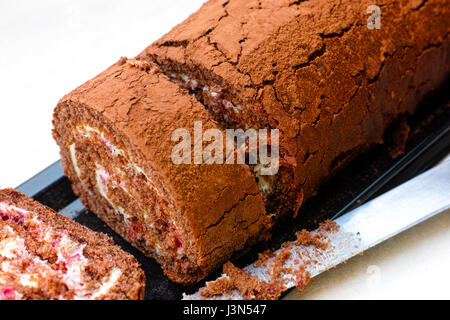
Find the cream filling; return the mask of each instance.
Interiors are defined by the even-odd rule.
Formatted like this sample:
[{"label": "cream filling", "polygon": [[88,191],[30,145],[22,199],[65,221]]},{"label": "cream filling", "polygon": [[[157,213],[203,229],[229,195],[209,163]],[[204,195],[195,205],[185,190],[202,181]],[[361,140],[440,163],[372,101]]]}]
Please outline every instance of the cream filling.
[{"label": "cream filling", "polygon": [[30,213],[30,212],[21,208],[11,205],[8,204],[3,202],[0,202],[0,212],[2,212],[7,213],[12,211],[17,212],[23,215]]},{"label": "cream filling", "polygon": [[[4,224],[2,231],[3,235],[0,241],[0,255],[4,260],[0,266],[0,284],[6,273],[15,275],[17,282],[26,287],[35,288],[39,286],[38,278],[57,278],[67,285],[67,287],[75,292],[75,299],[93,299],[99,296],[98,290],[103,295],[107,293],[117,282],[120,276],[117,276],[117,268],[112,269],[110,277],[100,284],[100,287],[93,293],[87,289],[84,281],[82,275],[89,261],[84,255],[83,251],[86,245],[74,241],[68,236],[67,232],[56,232],[37,218],[32,212],[4,203],[0,203],[0,211],[4,214],[19,213],[23,215],[25,219],[33,222],[32,230],[32,234],[35,239],[39,241],[49,243],[57,252],[57,259],[56,264],[63,267],[55,271],[46,261],[28,251],[24,241],[15,230]],[[16,292],[16,298],[20,298],[21,294]],[[35,270],[39,271],[38,275]]]},{"label": "cream filling", "polygon": [[25,287],[37,288],[38,287],[38,283],[34,274],[32,275],[28,274],[24,274],[20,276],[20,281],[19,279],[20,284],[24,286]]},{"label": "cream filling", "polygon": [[[109,182],[110,174],[104,168],[97,164],[96,174],[97,188],[100,193],[115,211],[122,215],[126,224],[129,225],[129,220],[133,217],[126,213],[124,208],[115,205],[112,200],[108,197],[107,193],[108,183],[102,183],[102,178]],[[76,127],[75,131],[75,135],[79,135],[82,137],[89,139],[93,138],[95,135],[99,136],[101,141],[107,146],[113,156],[125,156],[125,152],[116,146],[106,137],[105,133],[97,129],[90,126],[85,125]],[[76,143],[72,143],[69,147],[70,154],[73,167],[78,176],[81,182],[81,171],[78,165],[77,157],[76,152]],[[123,184],[120,186],[125,192],[129,193],[125,186]]]},{"label": "cream filling", "polygon": [[97,188],[99,192],[102,196],[110,205],[115,211],[121,214],[124,218],[125,223],[129,226],[130,224],[130,220],[133,216],[127,213],[123,207],[115,205],[113,201],[109,198],[107,193],[108,191],[108,187],[112,185],[112,186],[117,188],[118,186],[111,182],[111,176],[106,170],[106,169],[98,164],[96,164],[96,171],[95,169],[96,176]]},{"label": "cream filling", "polygon": [[76,130],[82,136],[86,138],[91,138],[93,137],[93,133],[99,135],[101,140],[108,148],[114,156],[124,156],[125,152],[119,148],[117,147],[107,138],[105,133],[97,129],[86,125],[82,126],[78,126]]},{"label": "cream filling", "polygon": [[[159,198],[163,198],[162,192],[157,188],[142,168],[138,166],[132,157],[125,151],[113,144],[107,136],[106,133],[96,128],[86,125],[80,125],[75,128],[74,133],[75,136],[80,136],[87,139],[91,139],[97,136],[107,147],[110,151],[112,156],[118,157],[119,156],[123,157],[128,161],[127,166],[139,175],[143,175],[145,179],[145,184],[153,190]],[[116,182],[112,174],[99,164],[96,163],[95,175],[96,179],[96,185],[97,189],[101,195],[118,214],[122,215],[127,226],[132,226],[130,221],[133,216],[122,207],[115,204],[108,195],[108,189],[110,188],[115,189],[120,188],[128,194],[132,196],[123,182],[127,178],[124,172],[117,168],[115,174],[122,181],[120,184]],[[75,147],[75,143],[69,147],[71,152],[72,163],[76,172],[78,167]],[[161,247],[157,244],[155,247],[156,254],[161,255]],[[181,256],[184,252],[183,248],[178,248],[177,252]],[[149,212],[144,212],[144,218],[148,219]],[[174,220],[172,220],[173,225],[178,228]],[[153,227],[151,223],[149,227]]]},{"label": "cream filling", "polygon": [[[134,217],[132,215],[128,214],[124,208],[120,206],[115,205],[113,201],[108,197],[107,192],[108,188],[111,186],[114,188],[120,187],[111,179],[111,175],[106,171],[106,169],[98,164],[96,164],[96,171],[95,169],[96,177],[97,187],[99,191],[102,196],[110,205],[114,210],[122,215],[127,226],[130,228],[131,224],[130,220]],[[155,243],[155,251],[157,255],[161,256],[161,247]],[[178,250],[179,255],[183,253],[182,250]],[[149,227],[154,227],[151,223]]]},{"label": "cream filling", "polygon": [[265,196],[266,196],[270,195],[273,191],[273,189],[271,181],[270,176],[264,175],[262,174],[262,170],[268,167],[262,164],[259,164],[255,166],[254,171],[256,178],[257,176],[258,182],[258,187],[259,193]]},{"label": "cream filling", "polygon": [[81,180],[81,171],[78,165],[76,154],[76,144],[74,143],[69,146],[70,156],[71,154],[71,160],[75,171],[79,179]]},{"label": "cream filling", "polygon": [[[233,112],[238,113],[242,110],[242,105],[235,105],[230,101],[223,99],[219,98],[222,90],[220,86],[216,86],[219,92],[213,91],[210,87],[206,86],[198,86],[201,85],[197,80],[191,78],[187,75],[183,73],[177,74],[171,74],[170,77],[179,85],[184,88],[189,89],[194,91],[202,88],[203,94],[208,96],[212,98],[212,101],[220,101],[223,107],[227,110],[233,110]],[[273,191],[272,183],[270,178],[262,174],[263,169],[268,167],[262,164],[255,165],[254,171],[255,175],[258,180],[258,187],[260,194],[266,196],[270,195]],[[210,102],[208,107],[214,107],[214,102]],[[227,114],[223,114],[226,121],[229,121]],[[248,125],[246,125],[246,129],[248,129]]]},{"label": "cream filling", "polygon": [[90,298],[95,299],[105,295],[115,286],[122,274],[122,271],[118,268],[114,268],[111,272],[108,277],[103,278],[103,283],[100,288],[95,291]]},{"label": "cream filling", "polygon": [[[76,127],[74,131],[75,136],[79,135],[84,138],[90,139],[97,135],[100,139],[107,147],[110,151],[112,155],[116,157],[121,156],[128,160],[128,167],[134,170],[136,174],[140,174],[144,175],[146,185],[150,187],[157,195],[161,197],[163,196],[142,168],[137,165],[133,158],[129,156],[127,152],[113,144],[107,136],[105,132],[99,130],[99,129],[86,125],[81,125]],[[72,163],[76,171],[81,175],[81,171],[78,166],[76,152],[75,148],[77,143],[73,143],[69,148],[70,150]],[[122,183],[121,188],[126,189]],[[129,191],[125,190],[127,193]]]},{"label": "cream filling", "polygon": [[67,250],[60,250],[57,254],[58,258],[57,262],[63,262],[67,270],[66,272],[62,274],[62,280],[69,288],[73,289],[77,293],[75,298],[79,297],[83,299],[88,298],[90,294],[85,290],[85,286],[84,282],[82,278],[82,273],[85,269],[85,267],[89,264],[89,260],[83,255],[83,251],[86,245],[84,244],[81,245],[73,243],[67,236],[64,236],[59,244],[59,246]]},{"label": "cream filling", "polygon": [[[170,74],[171,79],[175,82],[180,86],[186,89],[189,89],[193,91],[201,89],[204,95],[210,96],[212,100],[220,101],[223,107],[228,110],[232,110],[236,113],[239,113],[242,109],[242,105],[234,105],[232,102],[225,99],[221,99],[217,98],[221,95],[222,88],[220,86],[216,86],[219,92],[212,90],[209,86],[203,85],[199,87],[200,83],[196,80],[183,73],[177,74]],[[210,103],[210,106],[213,106],[213,103]],[[228,120],[230,119],[225,119]]]},{"label": "cream filling", "polygon": [[[15,238],[11,238],[0,242],[0,256],[1,256],[7,259],[12,259],[16,257],[16,250],[24,244],[19,241],[20,240]],[[11,230],[13,230],[9,227],[6,227]],[[23,242],[23,239],[19,239],[22,240]]]},{"label": "cream filling", "polygon": [[[26,248],[24,239],[20,238],[18,234],[9,226],[5,226],[4,230],[7,236],[6,240],[0,240],[2,244],[7,243],[7,249],[1,250],[0,256],[7,259],[0,264],[0,276],[7,273],[12,274],[16,277],[17,282],[26,287],[34,288],[38,287],[38,281],[34,270],[38,269],[43,277],[55,277],[54,271],[49,266],[46,261],[40,259],[39,257],[31,255]],[[21,271],[20,269],[24,260],[30,261],[26,265],[26,271]]]}]

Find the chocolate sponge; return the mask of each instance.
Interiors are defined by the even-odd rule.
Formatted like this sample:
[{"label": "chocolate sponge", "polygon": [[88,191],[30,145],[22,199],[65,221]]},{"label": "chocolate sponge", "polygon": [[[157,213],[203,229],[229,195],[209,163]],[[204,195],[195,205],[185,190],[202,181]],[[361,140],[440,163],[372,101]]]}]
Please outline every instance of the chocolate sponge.
[{"label": "chocolate sponge", "polygon": [[94,232],[83,226],[28,198],[24,195],[12,189],[0,190],[0,300],[135,300],[144,298],[145,276],[135,258],[114,244],[112,239],[103,234]]},{"label": "chocolate sponge", "polygon": [[[424,96],[438,88],[448,75],[450,67],[450,8],[446,0],[399,1],[387,0],[377,1],[378,10],[373,9],[374,1],[327,0],[296,1],[292,0],[211,0],[195,13],[141,53],[140,57],[155,60],[169,77],[196,96],[215,116],[218,121],[228,127],[275,128],[281,131],[282,167],[278,176],[270,181],[272,192],[265,195],[269,200],[268,211],[278,216],[298,211],[301,201],[314,195],[320,185],[357,155],[374,145],[383,142],[383,134],[388,126],[406,113],[412,113]],[[371,17],[380,21],[379,28],[372,26]],[[290,196],[286,198],[279,197],[280,193]]]},{"label": "chocolate sponge", "polygon": [[[246,244],[259,240],[278,218],[301,213],[302,202],[315,194],[319,186],[360,153],[383,141],[384,132],[394,122],[413,112],[424,97],[439,87],[448,76],[450,68],[450,12],[447,0],[409,1],[379,0],[374,11],[373,1],[329,0],[294,1],[290,0],[212,0],[132,60],[123,59],[98,76],[67,95],[59,102],[54,115],[54,136],[60,147],[65,171],[84,204],[127,240],[149,256],[157,259],[172,280],[183,283],[199,281]],[[194,121],[202,121],[204,129],[270,129],[280,131],[280,167],[276,176],[261,175],[262,165],[173,164],[170,153],[174,145],[170,135],[180,127],[192,130]],[[382,23],[374,28],[368,20],[372,14]]]},{"label": "chocolate sponge", "polygon": [[217,124],[199,102],[187,94],[153,66],[141,64],[133,60],[122,59],[107,70],[61,99],[54,113],[54,137],[61,149],[62,162],[67,176],[71,179],[75,193],[80,196],[84,204],[94,212],[114,230],[148,256],[156,259],[162,266],[166,275],[176,282],[191,283],[198,281],[250,241],[255,241],[267,227],[267,220],[263,198],[259,193],[253,173],[247,165],[201,164],[173,164],[171,154],[175,144],[171,138],[173,131],[183,128],[193,134],[194,120],[202,122],[203,130],[218,129]]}]

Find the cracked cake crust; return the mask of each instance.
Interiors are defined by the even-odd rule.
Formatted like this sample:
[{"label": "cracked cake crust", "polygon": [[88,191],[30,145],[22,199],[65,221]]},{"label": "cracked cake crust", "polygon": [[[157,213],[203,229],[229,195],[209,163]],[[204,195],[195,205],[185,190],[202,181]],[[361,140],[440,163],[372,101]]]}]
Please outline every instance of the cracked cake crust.
[{"label": "cracked cake crust", "polygon": [[[242,248],[249,241],[255,241],[267,226],[263,197],[259,195],[254,176],[247,165],[172,164],[171,151],[175,144],[170,137],[175,129],[185,128],[193,135],[194,120],[203,122],[203,130],[218,127],[203,107],[153,66],[133,60],[122,59],[107,70],[61,99],[55,111],[54,120],[54,137],[59,144],[66,175],[71,179],[76,194],[80,196],[84,204],[94,212],[123,237],[146,254],[161,263],[166,275],[176,282],[191,283],[200,280],[221,263],[225,262],[233,252]],[[139,167],[139,175],[129,170],[130,163]],[[145,185],[146,180],[156,188],[156,192]],[[176,239],[170,239],[168,235],[177,232]],[[127,218],[132,222],[132,226],[127,225]],[[126,173],[121,177],[119,169]],[[131,197],[127,197],[127,192],[133,193]]]},{"label": "cracked cake crust", "polygon": [[[74,189],[86,205],[131,243],[159,261],[172,281],[187,283],[198,281],[247,242],[255,240],[271,226],[270,218],[298,212],[303,200],[313,196],[321,184],[358,154],[383,140],[383,135],[387,127],[405,114],[413,112],[419,102],[445,80],[450,69],[449,10],[446,0],[377,1],[382,13],[382,28],[369,30],[365,24],[369,16],[366,11],[372,1],[302,0],[210,0],[198,11],[132,60],[123,59],[98,76],[63,98],[56,109],[54,136],[61,148],[65,172],[74,183]],[[173,165],[170,160],[171,134],[175,128],[191,128],[194,120],[203,121],[204,128],[271,128],[280,130],[280,173],[271,179],[272,193],[262,197],[251,166]],[[160,225],[155,228],[145,225],[145,207],[156,204],[157,209],[149,223]],[[140,196],[130,198],[122,187],[122,181]],[[166,258],[158,254],[154,238],[158,238],[163,250],[167,251]],[[91,159],[104,159],[99,168]],[[120,204],[136,209],[133,215]],[[138,174],[129,168],[130,164],[139,167]],[[89,124],[74,134],[78,125]],[[145,180],[154,187],[147,188]]]},{"label": "cracked cake crust", "polygon": [[446,0],[388,1],[377,1],[382,13],[382,29],[369,30],[365,24],[370,15],[365,12],[374,1],[328,0],[295,1],[291,0],[270,1],[266,0],[213,0],[206,3],[201,9],[141,53],[140,57],[156,61],[167,75],[186,74],[203,86],[220,87],[226,100],[241,108],[239,116],[234,118],[228,114],[216,113],[219,122],[242,127],[271,127],[281,130],[281,155],[295,161],[284,163],[295,172],[290,189],[308,198],[315,194],[321,184],[355,156],[375,144],[382,143],[384,130],[402,114],[411,113],[423,97],[440,86],[448,74],[450,66],[449,51],[450,12]]}]

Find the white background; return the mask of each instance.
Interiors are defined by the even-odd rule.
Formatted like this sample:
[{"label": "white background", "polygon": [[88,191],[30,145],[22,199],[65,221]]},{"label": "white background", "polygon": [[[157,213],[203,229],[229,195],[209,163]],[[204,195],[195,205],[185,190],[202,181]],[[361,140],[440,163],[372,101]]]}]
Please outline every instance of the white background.
[{"label": "white background", "polygon": [[[132,57],[200,7],[202,0],[141,0],[113,1],[109,0],[83,1],[42,0],[38,1],[0,0],[0,187],[15,187],[59,159],[58,151],[51,137],[51,120],[53,108],[62,96],[103,70],[123,56]],[[444,213],[360,256],[344,265],[321,276],[309,289],[303,298],[339,299],[394,298],[450,298],[450,214]],[[291,299],[299,296],[290,294]]]}]

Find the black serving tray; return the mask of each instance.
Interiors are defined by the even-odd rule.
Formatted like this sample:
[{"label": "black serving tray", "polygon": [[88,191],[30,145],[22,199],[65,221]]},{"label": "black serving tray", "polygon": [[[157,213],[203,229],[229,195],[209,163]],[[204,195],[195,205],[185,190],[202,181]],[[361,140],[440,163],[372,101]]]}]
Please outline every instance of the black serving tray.
[{"label": "black serving tray", "polygon": [[[272,231],[272,238],[267,242],[245,248],[233,256],[232,262],[242,267],[256,260],[258,253],[268,249],[278,248],[282,243],[295,238],[295,232],[301,229],[314,230],[318,223],[342,214],[413,177],[434,165],[450,152],[450,86],[448,82],[439,92],[423,102],[414,116],[407,118],[411,129],[410,137],[407,142],[405,155],[398,159],[391,159],[385,145],[378,146],[360,156],[319,189],[318,195],[303,204],[298,218],[279,222]],[[59,161],[18,187],[18,189],[42,203],[92,229],[110,235],[119,246],[136,257],[145,272],[147,279],[145,299],[172,300],[181,299],[183,292],[192,293],[204,285],[204,281],[214,280],[222,270],[218,270],[196,286],[184,286],[171,282],[163,273],[159,265],[152,259],[146,257],[121,238],[92,213],[85,210],[80,213],[82,205],[72,191],[70,182],[64,175]]]}]

